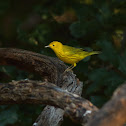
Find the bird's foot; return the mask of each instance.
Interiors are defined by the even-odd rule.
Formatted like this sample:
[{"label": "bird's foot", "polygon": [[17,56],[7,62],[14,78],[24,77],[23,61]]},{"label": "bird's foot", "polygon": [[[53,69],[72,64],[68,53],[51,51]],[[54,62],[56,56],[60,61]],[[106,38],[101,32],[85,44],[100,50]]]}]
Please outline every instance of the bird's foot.
[{"label": "bird's foot", "polygon": [[72,69],[68,68],[62,73],[71,72],[73,72]]}]

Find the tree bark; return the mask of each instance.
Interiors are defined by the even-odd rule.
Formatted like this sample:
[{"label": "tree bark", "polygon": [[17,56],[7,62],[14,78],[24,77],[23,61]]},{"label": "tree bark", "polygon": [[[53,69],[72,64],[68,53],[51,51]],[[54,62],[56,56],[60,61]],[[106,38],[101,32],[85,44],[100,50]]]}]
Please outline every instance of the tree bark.
[{"label": "tree bark", "polygon": [[[63,89],[67,89],[69,92],[76,93],[79,95],[82,93],[82,87],[83,83],[78,80],[75,75],[71,72],[65,72],[64,74],[64,70],[67,68],[65,64],[64,66],[64,63],[56,58],[49,57],[39,54],[28,51],[23,50],[19,49],[6,48],[2,48],[1,50],[0,48],[0,65],[12,65],[24,70],[26,70],[30,72],[34,72],[42,76],[43,79],[55,84]],[[35,123],[36,124],[37,122],[38,126],[44,125],[45,126],[54,126],[60,125],[63,119],[63,115],[64,113],[62,109],[51,107],[47,106],[41,114]]]},{"label": "tree bark", "polygon": [[86,126],[123,126],[126,122],[126,82],[125,84],[121,86],[118,88],[117,89],[114,93],[112,98],[96,113],[95,116],[92,117],[88,122]]},{"label": "tree bark", "polygon": [[[48,57],[44,55],[36,53],[29,51],[19,49],[7,48],[0,48],[0,65],[10,65],[15,66],[20,69],[30,72],[36,73],[41,76],[45,79],[49,81],[50,82],[60,85],[61,80],[62,76],[63,73],[66,68],[66,65],[61,61],[56,58]],[[69,74],[71,74],[70,72]]]},{"label": "tree bark", "polygon": [[[72,120],[80,123],[84,126],[121,126],[125,124],[126,120],[126,84],[123,85],[117,89],[114,93],[113,97],[98,111],[98,109],[89,102],[89,101],[82,98],[75,94],[71,93],[70,94],[67,90],[63,90],[57,86],[51,83],[47,82],[40,82],[27,80],[24,80],[20,81],[12,81],[11,83],[5,84],[0,84],[0,104],[19,104],[23,103],[30,104],[43,104],[54,105],[52,106],[58,107],[64,110],[64,114],[72,119]],[[37,125],[39,124],[37,123],[33,123]],[[88,123],[85,125],[86,121]],[[50,110],[50,105],[49,108]]]},{"label": "tree bark", "polygon": [[[21,103],[30,104],[43,104],[50,105],[63,109],[66,116],[69,116],[72,120],[77,122],[84,123],[88,120],[85,120],[88,118],[98,110],[96,107],[87,100],[83,98],[79,97],[80,96],[72,93],[70,93],[66,90],[64,90],[53,84],[48,82],[41,82],[26,80],[22,80],[24,81],[11,81],[13,82],[4,84],[0,84],[0,104],[23,104]],[[87,110],[91,112],[86,115],[87,116],[84,116]]]}]

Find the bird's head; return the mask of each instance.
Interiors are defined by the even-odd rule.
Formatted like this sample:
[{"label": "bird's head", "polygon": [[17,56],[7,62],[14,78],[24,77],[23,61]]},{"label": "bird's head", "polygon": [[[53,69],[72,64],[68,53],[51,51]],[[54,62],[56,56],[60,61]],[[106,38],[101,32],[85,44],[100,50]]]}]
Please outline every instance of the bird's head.
[{"label": "bird's head", "polygon": [[45,46],[46,49],[48,47],[55,51],[60,50],[62,47],[62,43],[57,41],[54,41],[49,44],[50,45]]}]

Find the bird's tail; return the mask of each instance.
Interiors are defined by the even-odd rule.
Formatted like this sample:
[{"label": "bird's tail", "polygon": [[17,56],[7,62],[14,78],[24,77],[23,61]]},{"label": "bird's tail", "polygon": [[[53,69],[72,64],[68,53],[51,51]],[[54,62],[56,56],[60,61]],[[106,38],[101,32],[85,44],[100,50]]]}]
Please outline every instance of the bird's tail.
[{"label": "bird's tail", "polygon": [[92,55],[102,53],[99,51],[93,51],[88,53],[90,54],[88,55]]},{"label": "bird's tail", "polygon": [[96,51],[86,52],[84,50],[82,59],[84,59],[84,58],[92,55],[102,53],[100,51]]},{"label": "bird's tail", "polygon": [[93,51],[91,52],[87,52],[87,54],[85,54],[85,57],[90,56],[92,55],[102,53],[99,51]]}]

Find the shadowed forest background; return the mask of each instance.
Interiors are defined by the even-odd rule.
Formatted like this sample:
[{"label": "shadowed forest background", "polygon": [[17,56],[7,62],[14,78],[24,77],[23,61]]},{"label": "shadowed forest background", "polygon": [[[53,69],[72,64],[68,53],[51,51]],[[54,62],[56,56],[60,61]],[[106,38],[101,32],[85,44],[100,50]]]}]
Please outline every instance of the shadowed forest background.
[{"label": "shadowed forest background", "polygon": [[[98,107],[100,107],[111,98],[113,91],[126,80],[126,0],[68,0],[19,0],[0,0],[0,48],[8,47],[17,48],[28,50],[40,53],[49,56],[56,57],[54,53],[51,49],[45,49],[44,46],[55,40],[62,42],[64,44],[89,50],[97,50],[101,51],[101,54],[86,58],[87,59],[80,61],[77,65],[73,70],[75,74],[76,74],[80,81],[83,81],[84,85],[83,93],[83,97],[89,100]],[[43,105],[5,105],[0,107],[0,126],[31,126],[40,113]],[[0,82],[8,82],[12,80],[30,79],[35,80],[40,80],[40,76],[18,70],[14,67],[10,66],[0,66]],[[65,119],[64,125],[78,125],[72,123],[69,119]]]}]

